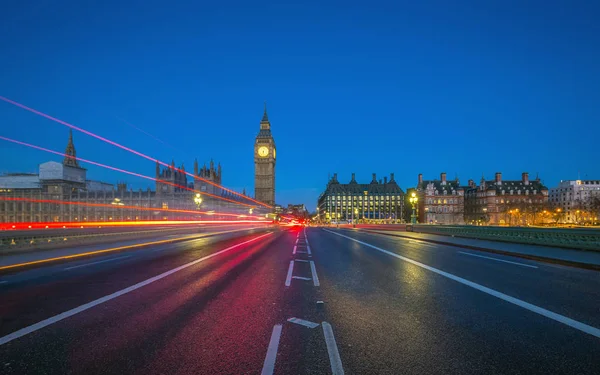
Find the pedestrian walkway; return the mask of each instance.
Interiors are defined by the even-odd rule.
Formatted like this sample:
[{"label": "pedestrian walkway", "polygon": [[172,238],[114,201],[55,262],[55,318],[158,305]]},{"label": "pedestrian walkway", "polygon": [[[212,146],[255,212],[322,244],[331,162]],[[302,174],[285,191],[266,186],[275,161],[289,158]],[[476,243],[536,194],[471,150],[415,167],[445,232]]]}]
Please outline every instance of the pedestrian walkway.
[{"label": "pedestrian walkway", "polygon": [[372,230],[365,228],[357,230],[419,240],[446,245],[453,245],[465,248],[520,257],[530,259],[600,270],[600,252],[544,246],[503,242],[465,238],[432,234],[409,232],[404,231]]}]

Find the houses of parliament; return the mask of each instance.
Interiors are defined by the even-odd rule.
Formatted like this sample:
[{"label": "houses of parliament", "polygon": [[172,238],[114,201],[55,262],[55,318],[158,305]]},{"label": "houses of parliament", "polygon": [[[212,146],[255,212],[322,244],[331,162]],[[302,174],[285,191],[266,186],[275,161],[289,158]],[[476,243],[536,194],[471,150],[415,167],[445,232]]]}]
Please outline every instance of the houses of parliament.
[{"label": "houses of parliament", "polygon": [[[76,156],[76,150],[72,132],[70,133],[62,162],[49,161],[39,165],[39,173],[8,173],[0,176],[0,222],[79,222],[173,220],[196,220],[207,217],[204,213],[209,213],[211,221],[219,219],[221,213],[249,214],[248,201],[245,190],[239,195],[221,188],[223,177],[222,166],[211,161],[200,168],[198,161],[194,162],[193,177],[187,174],[183,163],[177,168],[174,161],[168,166],[162,166],[157,162],[155,168],[155,180],[154,191],[150,188],[134,190],[122,182],[114,184],[88,179],[86,169],[81,166]],[[273,206],[275,193],[274,175],[276,152],[265,107],[254,149],[255,175],[255,198]],[[253,213],[258,214],[267,209],[259,208]]]}]

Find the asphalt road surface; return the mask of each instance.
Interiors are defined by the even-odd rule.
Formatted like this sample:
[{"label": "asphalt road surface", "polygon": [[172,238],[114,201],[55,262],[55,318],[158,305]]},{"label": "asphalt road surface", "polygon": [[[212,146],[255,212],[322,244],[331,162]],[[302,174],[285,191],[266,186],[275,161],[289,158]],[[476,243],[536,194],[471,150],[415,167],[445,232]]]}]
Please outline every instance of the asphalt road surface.
[{"label": "asphalt road surface", "polygon": [[288,230],[272,229],[210,237],[48,266],[0,276],[0,374],[499,374],[600,374],[600,273],[382,235],[323,228],[292,228]]}]

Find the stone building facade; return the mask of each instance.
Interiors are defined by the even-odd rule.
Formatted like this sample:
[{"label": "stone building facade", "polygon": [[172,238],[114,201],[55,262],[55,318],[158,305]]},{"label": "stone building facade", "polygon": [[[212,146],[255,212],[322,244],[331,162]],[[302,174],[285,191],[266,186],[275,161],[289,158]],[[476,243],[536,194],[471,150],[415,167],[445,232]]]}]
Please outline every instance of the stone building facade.
[{"label": "stone building facade", "polygon": [[[6,223],[41,222],[75,222],[157,220],[174,220],[207,219],[206,215],[198,214],[194,211],[212,212],[210,218],[216,220],[221,212],[244,214],[248,214],[249,208],[236,202],[249,203],[244,198],[221,189],[203,180],[220,185],[222,180],[221,165],[215,168],[212,160],[209,168],[204,167],[199,169],[195,162],[194,182],[188,182],[184,167],[176,168],[174,162],[169,167],[162,169],[157,164],[156,171],[156,190],[146,189],[128,190],[125,183],[112,184],[88,179],[86,169],[81,167],[77,158],[71,132],[62,163],[53,161],[40,164],[38,174],[7,174],[0,176],[0,222]],[[199,206],[195,200],[196,191],[202,194],[202,201]],[[257,207],[254,214],[258,214],[263,210]],[[227,199],[219,199],[213,196]]]},{"label": "stone building facade", "polygon": [[465,193],[465,222],[471,224],[508,225],[525,225],[539,223],[542,219],[548,204],[548,190],[538,177],[534,180],[530,180],[528,172],[523,172],[520,180],[502,180],[502,172],[496,172],[494,180],[487,180],[482,176],[480,184],[476,185],[471,179]]},{"label": "stone building facade", "polygon": [[419,174],[418,179],[418,183],[416,188],[418,200],[417,218],[419,223],[442,224],[464,224],[464,200],[465,188],[461,187],[458,178],[449,181],[445,172],[441,172],[440,179],[428,180],[423,180],[423,175]]},{"label": "stone building facade", "polygon": [[380,222],[400,222],[404,219],[402,216],[404,204],[404,193],[394,179],[394,174],[390,174],[390,180],[386,177],[378,181],[374,173],[371,182],[366,184],[360,184],[356,181],[354,172],[349,183],[345,184],[339,183],[336,172],[329,181],[325,190],[318,198],[317,206],[319,221],[328,223],[341,221]]}]

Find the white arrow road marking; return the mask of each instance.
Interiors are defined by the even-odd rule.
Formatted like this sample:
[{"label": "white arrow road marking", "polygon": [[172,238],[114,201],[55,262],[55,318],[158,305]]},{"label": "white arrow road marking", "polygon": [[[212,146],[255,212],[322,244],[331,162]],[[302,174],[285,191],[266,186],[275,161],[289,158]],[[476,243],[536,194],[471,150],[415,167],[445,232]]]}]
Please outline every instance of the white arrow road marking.
[{"label": "white arrow road marking", "polygon": [[299,276],[294,276],[291,278],[296,279],[308,281],[312,280],[311,278]]},{"label": "white arrow road marking", "polygon": [[320,323],[316,323],[309,321],[293,317],[288,319],[287,320],[287,321],[293,323],[307,327],[312,329],[320,325],[318,324]]}]

